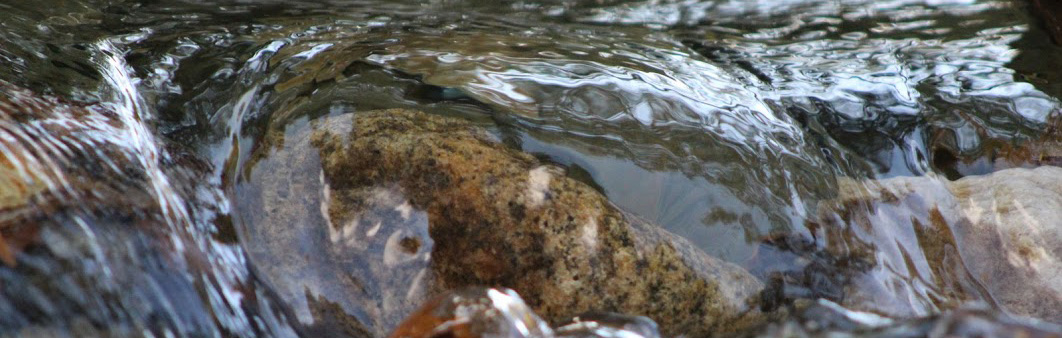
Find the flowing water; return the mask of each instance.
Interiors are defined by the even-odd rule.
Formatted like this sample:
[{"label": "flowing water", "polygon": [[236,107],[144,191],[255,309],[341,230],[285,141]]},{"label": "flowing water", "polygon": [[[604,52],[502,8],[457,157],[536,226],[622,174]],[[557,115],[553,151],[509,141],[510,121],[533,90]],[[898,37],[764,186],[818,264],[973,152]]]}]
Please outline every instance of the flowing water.
[{"label": "flowing water", "polygon": [[[941,234],[924,235],[933,213],[904,203],[869,205],[870,221],[859,223],[851,210],[826,208],[859,181],[933,177],[936,183],[1018,167],[1058,164],[1058,158],[1013,149],[1058,141],[1062,106],[1062,49],[1053,45],[1024,2],[1007,0],[868,0],[428,1],[128,1],[48,0],[0,3],[0,148],[4,161],[0,163],[0,334],[80,335],[285,336],[313,334],[310,302],[328,300],[359,321],[366,315],[321,275],[286,276],[274,269],[286,255],[310,255],[307,250],[273,245],[254,220],[259,201],[252,198],[260,168],[296,129],[322,117],[385,108],[407,108],[473,121],[505,144],[566,168],[569,176],[593,186],[621,208],[685,238],[709,254],[744,267],[777,289],[780,304],[809,299],[898,319],[931,316],[972,301],[999,311],[1004,302],[966,257],[956,269],[942,268],[965,243],[954,215],[944,215]],[[326,259],[306,258],[311,268],[334,269]],[[1038,219],[1045,229],[1060,229],[1059,219]],[[936,249],[933,235],[952,249]]]}]

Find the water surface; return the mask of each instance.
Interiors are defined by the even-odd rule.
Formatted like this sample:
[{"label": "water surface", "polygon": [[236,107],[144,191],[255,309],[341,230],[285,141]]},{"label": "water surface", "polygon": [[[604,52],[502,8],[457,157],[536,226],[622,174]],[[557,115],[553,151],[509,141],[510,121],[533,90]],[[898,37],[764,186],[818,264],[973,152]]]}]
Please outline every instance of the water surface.
[{"label": "water surface", "polygon": [[[593,185],[623,209],[684,237],[710,254],[743,266],[765,279],[785,275],[786,299],[822,297],[842,302],[841,283],[880,293],[853,307],[901,318],[931,315],[953,308],[932,276],[912,272],[906,267],[935,265],[909,224],[881,233],[822,230],[820,203],[839,197],[840,181],[933,175],[955,178],[1034,164],[1032,159],[997,160],[1000,150],[1057,137],[1061,92],[1058,62],[1062,56],[1021,2],[1005,0],[865,1],[327,1],[166,1],[148,2],[98,1],[49,1],[32,5],[0,4],[0,78],[6,95],[34,103],[39,95],[62,98],[31,114],[2,116],[3,178],[37,198],[26,204],[4,202],[0,229],[17,250],[17,264],[0,266],[0,332],[77,332],[83,327],[135,334],[283,336],[307,332],[306,297],[334,298],[343,292],[301,284],[281,285],[266,270],[271,252],[261,252],[254,224],[237,211],[261,161],[280,145],[264,141],[321,117],[384,108],[408,108],[467,119],[490,130],[502,142],[568,168],[568,175]],[[991,303],[991,293],[975,292],[968,300]],[[851,244],[826,256],[821,251],[838,243]],[[778,244],[779,235],[810,246]],[[43,205],[56,206],[44,213],[25,213]],[[867,264],[834,264],[845,258]]]}]

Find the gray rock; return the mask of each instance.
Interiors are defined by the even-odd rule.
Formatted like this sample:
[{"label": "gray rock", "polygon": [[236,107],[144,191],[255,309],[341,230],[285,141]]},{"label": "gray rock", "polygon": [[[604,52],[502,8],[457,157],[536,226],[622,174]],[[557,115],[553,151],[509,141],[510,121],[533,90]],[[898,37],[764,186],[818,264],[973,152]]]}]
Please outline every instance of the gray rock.
[{"label": "gray rock", "polygon": [[954,230],[970,272],[989,290],[1003,308],[1014,313],[1062,323],[1062,168],[1045,166],[1034,169],[1009,169],[978,177],[967,177],[953,182],[950,186],[969,222]]},{"label": "gray rock", "polygon": [[846,250],[872,250],[879,258],[879,266],[850,285],[844,306],[902,317],[919,316],[943,311],[972,300],[990,303],[1014,314],[1058,322],[1062,316],[1062,167],[1044,166],[1033,169],[1006,169],[982,176],[970,176],[952,182],[936,177],[904,177],[867,181],[840,180],[839,197],[821,204],[820,221],[834,227],[834,242],[856,243]]}]

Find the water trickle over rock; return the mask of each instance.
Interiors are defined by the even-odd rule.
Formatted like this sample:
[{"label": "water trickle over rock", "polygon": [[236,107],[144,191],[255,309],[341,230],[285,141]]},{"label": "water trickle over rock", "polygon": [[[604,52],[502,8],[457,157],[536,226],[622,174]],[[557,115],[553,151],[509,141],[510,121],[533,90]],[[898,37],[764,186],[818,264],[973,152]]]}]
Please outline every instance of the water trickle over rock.
[{"label": "water trickle over rock", "polygon": [[[880,278],[864,278],[850,286],[851,294],[845,305],[854,308],[876,304],[866,309],[902,317],[920,315],[919,310],[935,312],[952,308],[965,301],[976,300],[993,304],[1010,313],[1057,322],[1062,315],[1062,228],[1058,228],[1062,206],[1062,167],[1044,166],[1033,169],[1012,168],[981,176],[969,176],[952,182],[936,177],[904,177],[867,181],[842,180],[839,198],[824,203],[821,218],[830,231],[847,232],[847,235],[831,234],[835,246],[844,243],[852,248],[874,241],[875,235],[909,239],[894,247],[862,248],[875,250],[880,265],[867,275]],[[892,278],[906,278],[911,289],[887,289]]]}]

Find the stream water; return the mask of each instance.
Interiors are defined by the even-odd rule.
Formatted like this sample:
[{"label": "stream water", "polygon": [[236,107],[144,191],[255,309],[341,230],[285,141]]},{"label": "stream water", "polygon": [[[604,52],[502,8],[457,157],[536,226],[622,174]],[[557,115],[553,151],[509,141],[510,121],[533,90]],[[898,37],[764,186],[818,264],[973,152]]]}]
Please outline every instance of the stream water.
[{"label": "stream water", "polygon": [[[849,203],[829,209],[851,186],[932,177],[917,188],[1013,168],[1058,165],[1062,150],[1028,151],[1062,139],[1062,55],[1023,2],[1008,0],[739,0],[345,1],[132,1],[47,0],[0,2],[0,262],[0,335],[289,336],[337,333],[314,330],[310,301],[328,300],[357,320],[365,318],[326,277],[278,275],[274,268],[285,255],[308,255],[307,251],[277,252],[249,209],[259,167],[293,130],[324,117],[385,108],[406,108],[472,121],[506,145],[567,168],[567,175],[594,187],[622,209],[686,239],[709,254],[747,269],[778,292],[773,307],[809,300],[899,320],[934,316],[967,304],[1055,323],[1062,308],[1020,312],[977,269],[958,215],[913,202],[865,201],[862,219]],[[1061,270],[1040,270],[1048,281],[1041,297],[1062,299]],[[1062,251],[1058,239],[1043,247],[1058,269]],[[1061,218],[1038,218],[1040,228],[1057,235]],[[322,259],[306,259],[313,264],[334,264]]]}]

